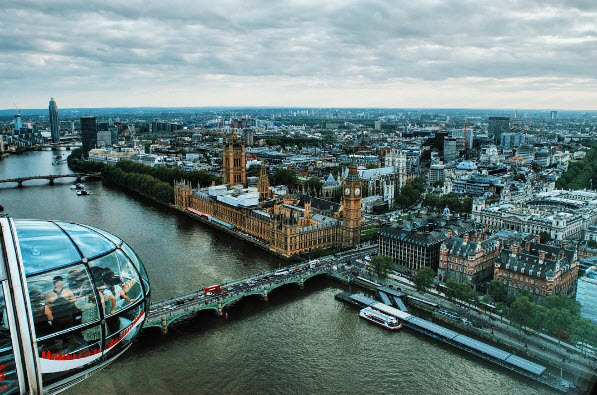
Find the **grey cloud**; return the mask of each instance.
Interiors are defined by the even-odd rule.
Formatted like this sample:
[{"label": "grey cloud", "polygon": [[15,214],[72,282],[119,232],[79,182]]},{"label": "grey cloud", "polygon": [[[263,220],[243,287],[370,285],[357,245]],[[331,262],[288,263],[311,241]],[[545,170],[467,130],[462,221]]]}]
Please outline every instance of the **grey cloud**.
[{"label": "grey cloud", "polygon": [[367,1],[309,2],[169,1],[65,1],[4,0],[0,5],[0,83],[12,89],[19,84],[41,84],[48,90],[85,82],[90,89],[101,89],[113,85],[122,89],[153,84],[177,84],[184,88],[187,81],[198,81],[210,75],[221,75],[239,79],[245,77],[313,79],[335,83],[345,81],[368,81],[375,83],[400,79],[414,79],[432,81],[472,77],[497,78],[573,77],[595,79],[597,75],[592,64],[597,57],[597,2],[580,0],[434,1]]}]

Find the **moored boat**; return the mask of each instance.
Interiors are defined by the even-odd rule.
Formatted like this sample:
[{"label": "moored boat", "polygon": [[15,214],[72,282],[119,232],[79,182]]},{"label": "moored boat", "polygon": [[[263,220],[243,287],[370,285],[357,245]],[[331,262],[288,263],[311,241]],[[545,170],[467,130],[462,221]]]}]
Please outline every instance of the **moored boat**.
[{"label": "moored boat", "polygon": [[370,307],[366,307],[360,311],[359,315],[363,318],[368,320],[387,329],[392,330],[399,330],[403,328],[403,324],[399,322],[395,317],[382,313],[379,311]]}]

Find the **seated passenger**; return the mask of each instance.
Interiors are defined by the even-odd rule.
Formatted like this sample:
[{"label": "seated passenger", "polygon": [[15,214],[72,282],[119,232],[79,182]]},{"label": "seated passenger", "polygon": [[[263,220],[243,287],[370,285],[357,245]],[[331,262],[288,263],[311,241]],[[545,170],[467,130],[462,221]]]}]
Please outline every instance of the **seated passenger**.
[{"label": "seated passenger", "polygon": [[[82,324],[84,324],[98,320],[100,316],[97,303],[92,291],[89,289],[81,290],[80,296],[75,303],[75,306],[82,311],[81,318]],[[93,327],[82,331],[82,335],[85,341],[89,344],[97,342],[101,336],[100,325]]]},{"label": "seated passenger", "polygon": [[[68,288],[72,293],[74,297],[70,301],[76,305],[76,301],[81,297],[82,293],[88,289],[87,287],[89,283],[85,274],[76,269],[69,270],[67,277]],[[80,325],[82,322],[82,316],[80,311],[75,311],[74,325]]]},{"label": "seated passenger", "polygon": [[109,284],[112,288],[112,291],[116,299],[116,306],[121,309],[124,305],[124,301],[128,302],[129,304],[134,302],[138,299],[128,297],[126,294],[131,288],[134,284],[136,280],[131,280],[133,281],[123,284],[121,279],[118,277],[113,277],[109,280]]},{"label": "seated passenger", "polygon": [[57,332],[72,327],[74,324],[74,319],[78,309],[74,305],[75,299],[72,291],[63,287],[64,281],[61,276],[55,276],[53,279],[53,291],[46,295],[45,302],[45,313],[48,320],[51,324],[53,332]]},{"label": "seated passenger", "polygon": [[36,335],[37,338],[39,338],[49,334],[52,332],[52,328],[45,313],[46,310],[44,300],[40,291],[34,289],[29,292],[29,297],[31,305]]}]

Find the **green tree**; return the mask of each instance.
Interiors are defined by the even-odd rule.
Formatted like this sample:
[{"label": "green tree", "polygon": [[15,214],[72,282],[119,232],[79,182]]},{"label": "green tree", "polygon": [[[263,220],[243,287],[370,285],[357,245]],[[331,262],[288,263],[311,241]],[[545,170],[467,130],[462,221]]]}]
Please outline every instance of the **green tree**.
[{"label": "green tree", "polygon": [[530,301],[528,297],[524,296],[520,296],[511,304],[509,314],[509,319],[513,322],[521,326],[528,326],[533,320],[532,316],[534,312],[534,304]]},{"label": "green tree", "polygon": [[560,309],[568,311],[572,316],[578,316],[580,312],[580,304],[577,300],[572,299],[565,295],[550,295],[544,298],[543,305],[544,307],[550,310],[555,309]]},{"label": "green tree", "polygon": [[456,299],[462,301],[466,303],[476,303],[478,300],[478,294],[469,284],[463,283],[451,279],[446,282],[447,292],[447,297],[451,299]]},{"label": "green tree", "polygon": [[387,277],[388,272],[394,270],[394,264],[390,256],[382,256],[378,255],[372,257],[371,262],[371,266],[375,272],[379,277],[383,278]]},{"label": "green tree", "polygon": [[597,241],[593,240],[588,240],[587,243],[588,247],[595,249],[597,248]]},{"label": "green tree", "polygon": [[506,294],[507,292],[504,285],[501,281],[497,280],[493,280],[489,285],[487,293],[495,303],[504,302],[506,299]]},{"label": "green tree", "polygon": [[562,339],[566,339],[569,337],[569,333],[570,327],[574,318],[571,313],[567,310],[557,308],[548,310],[545,319],[545,327],[549,334],[553,335]]},{"label": "green tree", "polygon": [[288,187],[290,192],[296,184],[297,185],[298,181],[297,176],[294,170],[282,168],[278,168],[275,172],[272,179],[272,185],[276,186],[279,185],[284,185]]},{"label": "green tree", "polygon": [[321,193],[321,192],[323,186],[323,182],[317,177],[311,177],[305,182],[305,186],[308,191],[312,194],[316,194]]},{"label": "green tree", "polygon": [[548,309],[541,305],[534,305],[535,309],[532,315],[528,321],[528,326],[533,329],[539,331],[543,329],[546,320]]},{"label": "green tree", "polygon": [[427,266],[422,266],[413,277],[413,282],[415,285],[417,290],[421,292],[425,292],[431,285],[435,276],[435,274],[431,268]]},{"label": "green tree", "polygon": [[395,199],[398,206],[404,209],[409,207],[418,201],[425,189],[424,181],[420,178],[415,178],[417,179],[407,181]]},{"label": "green tree", "polygon": [[579,318],[574,320],[571,326],[570,331],[572,336],[575,341],[591,345],[592,346],[597,347],[597,327],[590,319],[584,318]]}]

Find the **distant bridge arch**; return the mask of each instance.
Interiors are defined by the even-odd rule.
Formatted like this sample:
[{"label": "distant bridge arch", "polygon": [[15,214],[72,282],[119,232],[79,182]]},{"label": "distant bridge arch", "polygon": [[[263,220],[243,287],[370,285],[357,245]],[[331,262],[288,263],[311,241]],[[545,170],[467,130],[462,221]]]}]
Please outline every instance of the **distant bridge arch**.
[{"label": "distant bridge arch", "polygon": [[75,178],[78,183],[84,178],[98,178],[102,177],[98,174],[86,173],[70,173],[68,174],[40,175],[36,176],[23,177],[19,177],[4,179],[0,179],[0,184],[7,183],[16,183],[19,188],[22,187],[24,182],[32,180],[48,180],[50,185],[53,185],[56,179],[69,178]]}]

